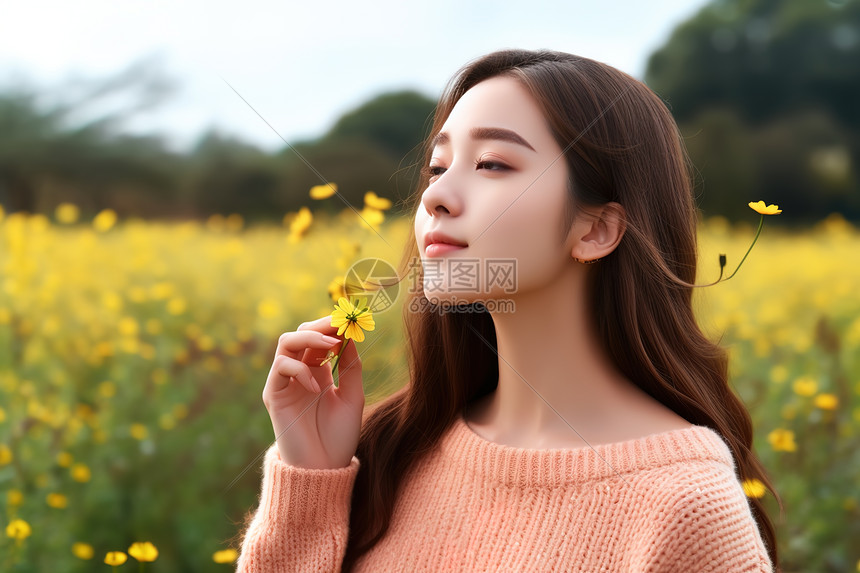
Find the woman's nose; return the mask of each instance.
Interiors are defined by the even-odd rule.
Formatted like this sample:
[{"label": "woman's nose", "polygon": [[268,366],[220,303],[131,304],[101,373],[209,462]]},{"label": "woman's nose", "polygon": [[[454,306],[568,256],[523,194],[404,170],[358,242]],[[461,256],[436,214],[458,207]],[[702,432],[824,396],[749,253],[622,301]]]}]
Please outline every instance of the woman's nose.
[{"label": "woman's nose", "polygon": [[427,212],[431,216],[440,216],[444,214],[455,216],[459,215],[462,210],[462,202],[461,195],[455,188],[456,184],[450,170],[446,171],[432,183],[428,187],[424,192],[422,198],[422,202]]}]

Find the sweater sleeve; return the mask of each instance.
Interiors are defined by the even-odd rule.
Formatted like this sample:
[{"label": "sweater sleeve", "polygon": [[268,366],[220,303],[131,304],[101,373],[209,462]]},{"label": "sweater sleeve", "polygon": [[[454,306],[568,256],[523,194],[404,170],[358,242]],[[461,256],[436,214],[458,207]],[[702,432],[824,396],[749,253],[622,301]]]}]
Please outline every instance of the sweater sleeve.
[{"label": "sweater sleeve", "polygon": [[739,482],[730,474],[719,476],[719,470],[716,477],[712,472],[710,478],[717,477],[717,484],[709,483],[707,487],[701,482],[695,479],[680,485],[674,501],[668,510],[668,519],[661,525],[657,544],[648,571],[670,572],[693,571],[713,573],[773,573],[773,566],[748,502]]},{"label": "sweater sleeve", "polygon": [[266,572],[340,572],[347,541],[352,488],[360,465],[357,457],[353,456],[349,466],[333,469],[311,469],[295,467],[283,462],[275,443],[266,453],[263,468],[263,477],[259,505],[245,533],[237,566],[237,573]]}]

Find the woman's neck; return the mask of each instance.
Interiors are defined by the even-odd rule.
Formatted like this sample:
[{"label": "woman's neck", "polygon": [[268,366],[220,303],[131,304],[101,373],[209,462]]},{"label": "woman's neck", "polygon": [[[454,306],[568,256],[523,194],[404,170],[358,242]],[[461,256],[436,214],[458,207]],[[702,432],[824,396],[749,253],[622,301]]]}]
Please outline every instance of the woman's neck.
[{"label": "woman's neck", "polygon": [[522,444],[543,448],[562,443],[575,447],[595,442],[610,442],[636,435],[656,419],[674,428],[686,422],[645,393],[617,370],[604,350],[588,318],[585,293],[585,270],[571,265],[554,280],[547,281],[544,288],[514,293],[511,297],[515,305],[514,312],[493,314],[498,348],[499,378],[497,389],[475,409],[468,419],[475,426],[493,434],[488,439],[511,445]]}]

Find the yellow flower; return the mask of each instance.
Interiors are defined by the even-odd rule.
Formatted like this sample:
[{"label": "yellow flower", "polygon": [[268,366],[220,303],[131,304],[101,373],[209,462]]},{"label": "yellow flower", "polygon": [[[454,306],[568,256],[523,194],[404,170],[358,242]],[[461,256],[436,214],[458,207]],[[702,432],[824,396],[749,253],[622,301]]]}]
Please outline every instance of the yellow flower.
[{"label": "yellow flower", "polygon": [[371,331],[376,327],[370,309],[365,306],[366,301],[363,299],[359,302],[358,306],[354,306],[346,297],[341,297],[331,315],[331,326],[338,328],[337,336],[344,334],[345,339],[353,339],[357,342],[362,342],[365,338],[364,331]]},{"label": "yellow flower", "polygon": [[758,213],[764,215],[769,215],[778,214],[782,212],[778,207],[779,206],[773,204],[766,206],[765,205],[764,201],[760,201],[756,202],[750,202],[748,206]]},{"label": "yellow flower", "polygon": [[310,191],[310,197],[313,199],[324,199],[329,197],[336,193],[337,189],[337,184],[333,183],[328,183],[326,184],[313,186]]},{"label": "yellow flower", "polygon": [[751,251],[757,241],[763,227],[764,215],[777,214],[781,212],[776,205],[765,206],[763,200],[755,203],[751,202],[749,204],[750,207],[761,215],[758,227],[752,243],[736,268],[729,276],[723,279],[723,273],[727,262],[727,258],[725,254],[719,254],[720,275],[716,281],[712,283],[696,286],[711,286],[725,280],[729,280],[735,275],[742,265]]},{"label": "yellow flower", "polygon": [[213,554],[213,561],[217,563],[231,563],[235,561],[238,556],[238,552],[234,549],[226,549],[218,551]]},{"label": "yellow flower", "polygon": [[279,316],[281,312],[281,305],[276,299],[266,298],[258,303],[257,310],[258,315],[262,318],[271,318]]},{"label": "yellow flower", "polygon": [[17,541],[21,541],[31,535],[31,527],[27,522],[21,519],[14,519],[6,526],[6,535],[11,538]]},{"label": "yellow flower", "polygon": [[0,466],[6,465],[10,463],[13,459],[13,455],[11,449],[5,444],[0,444]]},{"label": "yellow flower", "polygon": [[297,213],[290,225],[290,235],[300,237],[305,233],[313,221],[313,216],[311,211],[306,207],[302,207]]},{"label": "yellow flower", "polygon": [[383,212],[375,208],[366,205],[359,214],[359,223],[365,228],[375,230],[385,219]]},{"label": "yellow flower", "polygon": [[812,396],[816,393],[818,386],[816,380],[808,376],[803,376],[796,380],[793,385],[793,391],[800,396],[808,397]]},{"label": "yellow flower", "polygon": [[795,441],[794,431],[778,428],[770,432],[767,438],[774,451],[784,451],[791,452],[796,451],[797,447]]},{"label": "yellow flower", "polygon": [[815,406],[821,409],[828,410],[835,410],[838,405],[838,397],[831,393],[821,393],[815,397],[813,402]]},{"label": "yellow flower", "polygon": [[140,562],[152,562],[156,560],[158,556],[158,552],[155,546],[151,542],[147,541],[148,542],[136,542],[131,545],[128,550],[128,554],[130,555]]},{"label": "yellow flower", "polygon": [[365,194],[364,199],[365,205],[368,207],[379,210],[384,210],[388,209],[393,205],[389,199],[378,197],[373,191],[369,191]]},{"label": "yellow flower", "polygon": [[127,336],[136,336],[139,332],[139,325],[136,319],[132,317],[126,316],[121,319],[118,324],[118,329],[121,334]]},{"label": "yellow flower", "polygon": [[91,472],[87,465],[80,463],[76,463],[71,469],[71,477],[76,481],[80,483],[84,483],[90,481],[91,477]]},{"label": "yellow flower", "polygon": [[64,451],[57,454],[57,464],[61,467],[70,467],[73,462],[73,456],[69,453]]},{"label": "yellow flower", "polygon": [[763,482],[762,482],[756,478],[742,481],[743,489],[747,497],[760,498],[764,496],[766,492],[766,488]]},{"label": "yellow flower", "polygon": [[96,231],[105,232],[115,225],[117,218],[116,212],[111,209],[105,209],[97,214],[93,221],[93,226]]},{"label": "yellow flower", "polygon": [[72,553],[78,558],[83,560],[87,560],[91,559],[94,555],[94,550],[92,546],[88,544],[79,542],[73,544],[72,549]]},{"label": "yellow flower", "polygon": [[68,504],[68,499],[65,495],[58,493],[51,493],[46,496],[46,501],[49,506],[54,508],[61,509],[66,508]]},{"label": "yellow flower", "polygon": [[73,203],[64,202],[57,206],[55,210],[55,217],[60,223],[69,224],[75,223],[78,219],[79,215],[79,208]]},{"label": "yellow flower", "polygon": [[23,502],[23,495],[21,491],[17,489],[11,489],[7,491],[7,502],[9,506],[20,506]]},{"label": "yellow flower", "polygon": [[184,298],[178,297],[173,297],[167,304],[167,311],[172,315],[180,315],[186,311],[187,304]]},{"label": "yellow flower", "polygon": [[124,564],[127,560],[127,556],[124,552],[118,551],[107,552],[104,562],[109,565],[116,566]]},{"label": "yellow flower", "polygon": [[147,435],[147,429],[145,425],[139,423],[131,424],[130,433],[133,438],[138,440],[142,440],[146,439]]}]

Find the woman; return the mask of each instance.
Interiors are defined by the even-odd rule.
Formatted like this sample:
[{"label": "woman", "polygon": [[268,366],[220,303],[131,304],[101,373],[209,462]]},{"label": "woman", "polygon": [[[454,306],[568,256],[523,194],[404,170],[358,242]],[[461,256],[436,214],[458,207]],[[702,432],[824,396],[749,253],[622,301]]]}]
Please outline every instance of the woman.
[{"label": "woman", "polygon": [[401,277],[411,262],[421,258],[422,286],[410,292],[404,311],[411,377],[408,385],[365,414],[361,367],[354,344],[348,344],[338,366],[341,383],[333,389],[330,366],[318,366],[323,355],[342,344],[326,316],[282,335],[263,395],[277,439],[266,455],[260,505],[245,533],[238,568],[244,571],[771,571],[778,563],[773,526],[759,501],[746,499],[739,480],[757,478],[773,489],[753,451],[750,416],[728,386],[726,351],[702,336],[690,303],[696,272],[696,218],[686,158],[676,125],[661,99],[634,78],[602,63],[554,51],[501,50],[469,62],[449,82],[436,111],[418,192],[413,196],[414,230],[401,264]]}]

